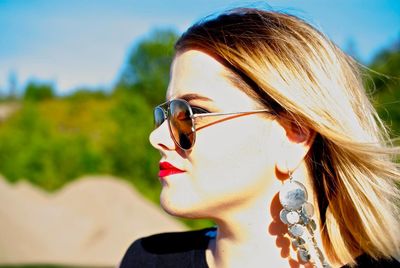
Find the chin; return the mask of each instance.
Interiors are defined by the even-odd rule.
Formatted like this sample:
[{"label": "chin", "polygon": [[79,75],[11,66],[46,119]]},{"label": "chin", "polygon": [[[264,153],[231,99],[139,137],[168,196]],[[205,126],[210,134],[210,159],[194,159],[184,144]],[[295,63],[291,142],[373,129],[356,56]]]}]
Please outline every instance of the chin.
[{"label": "chin", "polygon": [[207,208],[202,208],[199,204],[195,204],[189,200],[176,200],[170,197],[167,193],[162,192],[160,196],[160,204],[164,211],[173,216],[178,217],[192,219],[200,219],[209,218],[201,211],[207,211]]}]

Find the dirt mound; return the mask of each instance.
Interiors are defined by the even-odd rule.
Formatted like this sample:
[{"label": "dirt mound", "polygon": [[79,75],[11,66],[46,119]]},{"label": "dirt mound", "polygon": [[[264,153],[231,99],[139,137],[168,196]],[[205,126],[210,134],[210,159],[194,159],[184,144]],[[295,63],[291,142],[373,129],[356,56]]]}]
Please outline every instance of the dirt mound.
[{"label": "dirt mound", "polygon": [[168,215],[155,205],[145,200],[127,183],[111,177],[85,177],[70,184],[58,192],[51,194],[45,192],[26,182],[19,182],[13,186],[0,177],[0,264],[48,263],[55,264],[102,266],[114,266],[118,264],[130,243],[137,238],[159,232],[186,230],[184,226],[175,219]]}]

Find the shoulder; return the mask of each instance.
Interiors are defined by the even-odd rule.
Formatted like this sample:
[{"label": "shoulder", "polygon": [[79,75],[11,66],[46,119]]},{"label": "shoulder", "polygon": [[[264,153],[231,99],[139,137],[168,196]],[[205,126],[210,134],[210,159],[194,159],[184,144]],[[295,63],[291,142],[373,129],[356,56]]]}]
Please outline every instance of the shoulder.
[{"label": "shoulder", "polygon": [[[357,264],[352,268],[400,268],[400,262],[396,259],[395,258],[389,259],[380,259],[376,260],[366,254],[363,254],[356,258],[356,262]],[[352,266],[348,265],[346,265],[341,268],[349,268]]]},{"label": "shoulder", "polygon": [[207,267],[201,264],[205,261],[204,256],[204,252],[208,245],[210,238],[209,234],[215,230],[214,228],[207,228],[201,230],[181,232],[162,233],[142,238],[139,239],[133,242],[126,252],[123,258],[120,266],[121,268],[144,267]]}]

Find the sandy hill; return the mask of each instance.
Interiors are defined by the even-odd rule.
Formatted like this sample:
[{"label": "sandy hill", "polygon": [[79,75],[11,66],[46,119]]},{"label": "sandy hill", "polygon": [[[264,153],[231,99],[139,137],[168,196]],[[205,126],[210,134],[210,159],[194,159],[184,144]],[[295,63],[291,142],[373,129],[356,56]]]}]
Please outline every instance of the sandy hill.
[{"label": "sandy hill", "polygon": [[155,205],[145,200],[127,183],[111,177],[86,177],[78,180],[68,185],[58,192],[50,194],[39,189],[26,182],[22,182],[12,185],[0,177],[0,264],[48,263],[57,264],[96,266],[116,266],[132,241],[139,237],[159,232],[186,230],[184,226],[175,219],[168,215]]}]

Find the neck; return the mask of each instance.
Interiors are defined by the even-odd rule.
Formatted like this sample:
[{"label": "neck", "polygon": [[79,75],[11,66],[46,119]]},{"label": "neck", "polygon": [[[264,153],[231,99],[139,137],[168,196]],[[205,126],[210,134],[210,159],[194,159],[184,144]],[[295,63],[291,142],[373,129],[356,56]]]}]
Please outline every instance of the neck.
[{"label": "neck", "polygon": [[[279,201],[278,195],[282,182],[276,179],[269,186],[261,197],[245,203],[240,207],[235,210],[231,209],[213,220],[218,224],[218,230],[216,238],[211,240],[208,248],[206,252],[207,261],[210,267],[266,267],[266,263],[268,267],[299,267],[298,260],[296,253],[293,249],[287,231],[287,227],[279,218],[279,213],[282,207]],[[302,182],[307,187],[308,193],[312,194],[312,189]],[[312,196],[309,196],[309,201],[312,202]]]}]

